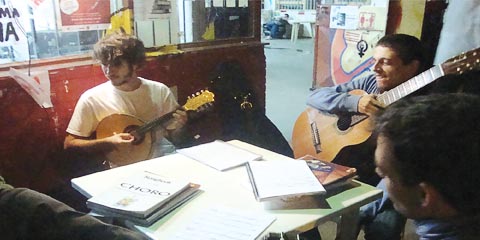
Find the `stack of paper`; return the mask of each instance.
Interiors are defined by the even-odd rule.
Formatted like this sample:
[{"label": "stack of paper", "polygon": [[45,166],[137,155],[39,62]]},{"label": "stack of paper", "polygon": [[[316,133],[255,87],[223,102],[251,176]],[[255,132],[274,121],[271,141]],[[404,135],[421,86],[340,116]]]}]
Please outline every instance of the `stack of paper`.
[{"label": "stack of paper", "polygon": [[183,181],[172,180],[156,174],[148,172],[142,172],[133,175],[120,181],[116,184],[101,194],[94,196],[87,201],[87,207],[97,214],[124,219],[143,226],[147,226],[151,224],[188,200],[198,193],[199,185]]},{"label": "stack of paper", "polygon": [[312,172],[305,161],[299,161],[291,159],[293,160],[277,160],[269,161],[247,162],[247,170],[255,196],[258,201],[272,200],[279,197],[286,197],[306,195],[322,194],[326,192],[325,189]]}]

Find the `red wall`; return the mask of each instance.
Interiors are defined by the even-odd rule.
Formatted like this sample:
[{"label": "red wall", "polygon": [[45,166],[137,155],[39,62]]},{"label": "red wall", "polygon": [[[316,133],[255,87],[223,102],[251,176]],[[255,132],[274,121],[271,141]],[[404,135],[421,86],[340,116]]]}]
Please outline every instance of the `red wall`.
[{"label": "red wall", "polygon": [[[69,184],[60,170],[65,162],[63,148],[66,127],[69,121],[76,102],[81,94],[86,90],[106,80],[97,64],[52,70],[49,71],[51,86],[51,96],[54,108],[48,109],[42,109],[12,78],[0,79],[0,155],[0,174],[11,184],[18,187],[28,187],[46,193],[58,191],[59,187],[64,187]],[[197,91],[209,86],[208,76],[217,64],[226,60],[238,60],[242,66],[252,84],[263,109],[265,105],[265,59],[263,47],[259,42],[248,45],[232,46],[189,51],[181,54],[163,56],[150,59],[140,75],[146,78],[162,82],[170,86],[178,85],[178,93],[179,103],[183,104],[188,96]],[[196,124],[194,129],[201,137],[199,141],[204,142],[219,138],[222,126],[214,119]]]}]

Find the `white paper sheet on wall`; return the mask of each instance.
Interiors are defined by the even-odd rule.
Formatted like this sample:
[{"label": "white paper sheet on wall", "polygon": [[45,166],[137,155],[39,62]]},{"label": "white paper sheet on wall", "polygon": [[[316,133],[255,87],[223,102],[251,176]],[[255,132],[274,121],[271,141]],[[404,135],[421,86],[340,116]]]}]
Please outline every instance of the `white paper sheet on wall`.
[{"label": "white paper sheet on wall", "polygon": [[20,71],[10,67],[9,75],[30,95],[31,95],[34,100],[43,108],[49,108],[53,107],[50,96],[50,82],[49,78],[48,71],[37,72],[30,76]]},{"label": "white paper sheet on wall", "polygon": [[359,10],[358,6],[347,6],[335,5],[331,7],[330,22],[330,28],[344,29],[348,29],[352,30],[357,29],[359,18]]}]

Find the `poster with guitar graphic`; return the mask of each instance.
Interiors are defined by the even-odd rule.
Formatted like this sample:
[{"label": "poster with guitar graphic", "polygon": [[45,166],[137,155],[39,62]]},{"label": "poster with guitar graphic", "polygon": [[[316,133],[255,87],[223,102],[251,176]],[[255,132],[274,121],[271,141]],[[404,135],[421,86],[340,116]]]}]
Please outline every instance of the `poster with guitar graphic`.
[{"label": "poster with guitar graphic", "polygon": [[370,68],[373,64],[372,54],[376,42],[388,32],[395,33],[403,33],[415,36],[419,38],[421,34],[422,24],[417,24],[423,22],[425,5],[425,1],[399,1],[377,0],[363,0],[350,5],[350,1],[335,1],[335,4],[322,4],[317,0],[317,35],[315,41],[314,76],[312,89],[340,84],[372,73]]},{"label": "poster with guitar graphic", "polygon": [[314,89],[320,87],[337,85],[365,75],[370,74],[370,67],[373,63],[372,57],[373,53],[373,47],[379,39],[385,35],[388,1],[384,4],[368,5],[366,1],[363,5],[320,5],[317,17],[318,32],[316,42],[316,53],[314,67],[314,82],[311,87]]}]

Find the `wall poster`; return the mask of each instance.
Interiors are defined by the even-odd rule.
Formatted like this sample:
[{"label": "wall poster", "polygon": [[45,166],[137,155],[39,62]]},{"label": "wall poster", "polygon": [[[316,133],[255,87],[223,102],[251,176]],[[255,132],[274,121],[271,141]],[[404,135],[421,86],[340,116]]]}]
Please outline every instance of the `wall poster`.
[{"label": "wall poster", "polygon": [[58,26],[60,30],[65,32],[74,31],[96,30],[107,29],[110,24],[110,0],[56,0],[55,3],[57,12]]},{"label": "wall poster", "polygon": [[[404,33],[421,38],[422,23],[424,18],[425,1],[395,0],[317,0],[317,38],[315,44],[316,53],[314,67],[314,81],[312,85],[312,89],[325,86],[331,86],[349,81],[372,73],[371,67],[373,63],[372,50],[378,40],[386,34],[388,21],[388,33]],[[356,10],[351,8],[358,8],[358,14],[354,13]]]},{"label": "wall poster", "polygon": [[388,0],[379,1],[381,0],[373,1],[368,0],[360,1],[356,1],[355,4],[341,5],[335,3],[331,4],[322,4],[320,0],[317,3],[317,17],[318,33],[316,41],[316,54],[314,66],[314,81],[312,88],[337,85],[372,73],[370,68],[373,64],[373,48],[378,40],[385,35],[388,9]]}]

